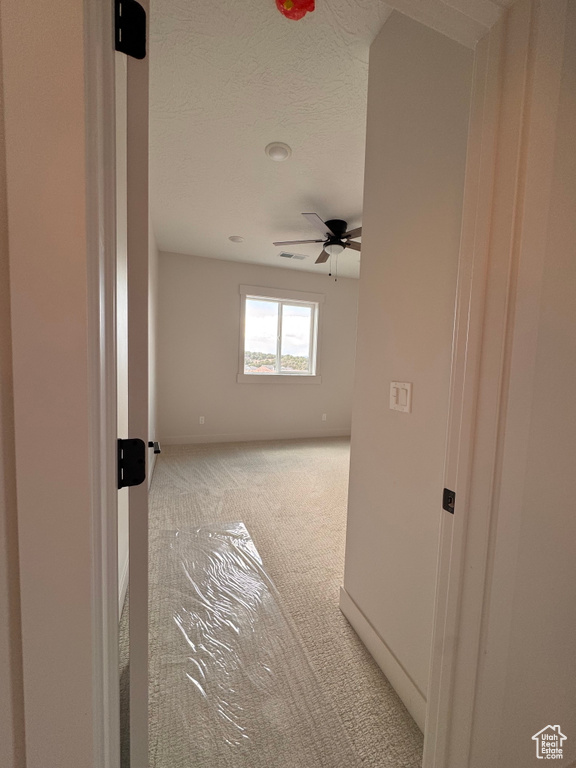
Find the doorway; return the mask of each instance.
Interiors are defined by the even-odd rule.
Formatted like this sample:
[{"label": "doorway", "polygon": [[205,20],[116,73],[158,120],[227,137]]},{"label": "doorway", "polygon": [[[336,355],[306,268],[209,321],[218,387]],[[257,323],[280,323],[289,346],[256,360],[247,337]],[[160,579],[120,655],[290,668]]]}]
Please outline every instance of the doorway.
[{"label": "doorway", "polygon": [[[384,24],[382,45],[374,47],[373,90],[396,104],[397,122],[390,127],[396,148],[395,164],[390,163],[391,144],[379,145],[383,101],[375,100],[367,136],[373,153],[366,184],[373,184],[362,222],[371,221],[362,240],[366,271],[364,302],[360,304],[360,329],[356,381],[365,393],[355,399],[352,450],[352,483],[346,572],[344,579],[348,619],[401,694],[411,713],[423,727],[432,623],[437,541],[441,511],[433,499],[442,483],[455,292],[472,58],[472,51],[407,18],[395,14]],[[246,262],[229,250],[221,258],[190,252],[175,253],[161,243],[159,256],[158,395],[159,438],[169,447],[160,462],[177,457],[175,446],[189,445],[193,457],[201,444],[217,458],[215,443],[255,439],[239,425],[242,416],[254,412],[270,423],[281,416],[285,421],[281,437],[298,436],[288,430],[299,418],[321,436],[314,414],[333,413],[310,385],[288,384],[245,385],[230,373],[229,348],[236,364],[239,346],[240,302],[243,284],[294,290],[296,280],[323,281],[322,291],[344,293],[347,282],[356,278],[329,274],[329,262],[318,275],[312,269],[283,269],[258,261]],[[343,323],[338,337],[328,338],[335,323],[327,323],[322,345],[322,397],[342,388],[343,371],[326,365],[329,350],[337,357],[341,340],[351,325]],[[411,413],[389,409],[389,385],[394,382],[413,384],[416,395]],[[279,172],[262,148],[262,179]],[[425,65],[412,63],[410,51],[424,48],[431,54]],[[341,623],[337,591],[332,592],[332,617]],[[435,109],[430,108],[431,88],[437,88]],[[402,88],[398,87],[398,76],[386,76],[390,72],[402,72]],[[287,224],[282,237],[298,236]],[[152,120],[170,124],[170,113]],[[279,437],[260,428],[257,437]],[[374,393],[374,381],[382,382],[379,396]],[[378,645],[370,644],[369,630],[378,638]],[[221,397],[226,385],[235,393]],[[386,170],[387,185],[377,178]],[[414,114],[414,104],[421,105],[422,114]]]}]

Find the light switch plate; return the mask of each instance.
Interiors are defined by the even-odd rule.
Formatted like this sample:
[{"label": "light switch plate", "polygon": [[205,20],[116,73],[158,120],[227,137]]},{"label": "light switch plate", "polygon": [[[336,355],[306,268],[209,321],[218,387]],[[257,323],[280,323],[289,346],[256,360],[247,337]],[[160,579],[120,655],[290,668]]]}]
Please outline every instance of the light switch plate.
[{"label": "light switch plate", "polygon": [[412,390],[412,383],[402,382],[391,382],[390,387],[390,409],[409,413],[411,412]]}]

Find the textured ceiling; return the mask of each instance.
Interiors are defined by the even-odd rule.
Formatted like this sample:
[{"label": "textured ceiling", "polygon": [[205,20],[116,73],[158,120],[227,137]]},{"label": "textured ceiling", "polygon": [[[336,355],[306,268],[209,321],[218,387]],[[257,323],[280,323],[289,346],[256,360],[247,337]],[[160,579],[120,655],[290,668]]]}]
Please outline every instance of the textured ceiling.
[{"label": "textured ceiling", "polygon": [[[283,18],[272,0],[155,0],[152,10],[151,43],[151,207],[154,228],[160,250],[324,271],[329,267],[312,265],[321,247],[298,246],[295,252],[310,255],[307,260],[294,263],[281,259],[271,241],[316,238],[316,232],[299,213],[314,210],[323,218],[345,218],[352,227],[361,224],[368,48],[391,10],[379,0],[317,0],[317,10],[297,23]],[[292,158],[282,163],[272,162],[263,151],[270,141],[284,141],[293,148]],[[358,275],[359,254],[348,250],[339,257],[339,274]],[[230,234],[246,238],[242,245],[229,242]]]},{"label": "textured ceiling", "polygon": [[[153,226],[160,250],[322,272],[328,272],[329,265],[313,265],[321,247],[302,245],[292,250],[309,258],[294,262],[278,257],[283,249],[272,246],[272,240],[313,239],[317,233],[299,214],[313,210],[323,218],[345,218],[353,228],[361,223],[368,57],[369,46],[394,7],[472,46],[511,0],[390,0],[389,5],[379,0],[316,0],[316,10],[297,22],[286,20],[276,9],[274,0],[152,0],[150,45],[151,59],[151,206]],[[270,161],[263,150],[271,141],[287,142],[294,150],[291,159],[281,163]],[[347,250],[337,259],[339,275],[358,276],[359,253]],[[243,236],[243,244],[230,243],[229,235]]]}]

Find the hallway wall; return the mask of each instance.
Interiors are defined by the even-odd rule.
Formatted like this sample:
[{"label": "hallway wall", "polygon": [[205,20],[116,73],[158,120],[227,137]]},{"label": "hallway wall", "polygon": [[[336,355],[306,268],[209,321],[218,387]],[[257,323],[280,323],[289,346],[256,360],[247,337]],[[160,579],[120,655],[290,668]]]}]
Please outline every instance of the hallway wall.
[{"label": "hallway wall", "polygon": [[[370,50],[366,168],[364,202],[362,269],[360,280],[358,343],[352,427],[351,467],[343,610],[370,648],[423,729],[430,654],[449,389],[452,338],[473,54],[469,49],[395,12],[388,20]],[[389,391],[392,380],[413,383],[412,413],[389,410]]]},{"label": "hallway wall", "polygon": [[[312,274],[307,272],[161,252],[159,273],[157,372],[158,376],[158,434],[165,443],[193,443],[259,439],[348,435],[350,431],[356,328],[358,281]],[[242,284],[325,294],[325,300],[321,307],[319,364],[322,382],[312,383],[302,380],[277,383],[263,381],[243,383],[237,382],[240,337],[241,303],[239,288]],[[199,425],[199,416],[205,416],[205,425]],[[323,413],[327,413],[327,421],[320,420]]]}]

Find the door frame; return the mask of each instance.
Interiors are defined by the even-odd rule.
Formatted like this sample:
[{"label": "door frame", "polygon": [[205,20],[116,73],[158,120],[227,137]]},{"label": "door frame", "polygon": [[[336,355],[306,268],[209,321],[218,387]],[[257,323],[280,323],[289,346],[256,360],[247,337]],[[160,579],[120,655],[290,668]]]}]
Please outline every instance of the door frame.
[{"label": "door frame", "polygon": [[[493,601],[491,585],[502,508],[509,528],[519,527],[524,483],[520,472],[504,477],[505,462],[513,452],[519,460],[526,448],[523,436],[529,422],[530,389],[538,334],[537,309],[543,278],[543,267],[554,162],[555,132],[560,89],[567,0],[519,0],[479,43],[476,52],[459,268],[445,474],[445,486],[456,492],[455,515],[442,515],[439,561],[423,768],[460,768],[478,764],[474,745],[483,742],[482,765],[496,763],[501,711],[504,703],[505,652],[513,592],[513,569],[508,593]],[[513,362],[521,357],[526,401],[509,404],[507,395]],[[488,674],[484,660],[496,634],[504,661]]]},{"label": "door frame", "polygon": [[93,410],[91,415],[93,451],[94,535],[93,581],[94,599],[94,654],[93,693],[95,701],[94,722],[97,764],[109,768],[120,768],[120,717],[118,601],[119,583],[118,562],[117,417],[116,240],[116,127],[115,94],[114,4],[108,0],[84,0],[85,23],[84,27],[87,136],[86,168],[88,260],[88,296],[91,307],[89,343],[93,362],[92,371]]},{"label": "door frame", "polygon": [[[128,56],[126,64],[126,137],[127,306],[128,358],[128,435],[143,438],[147,447],[150,435],[149,414],[149,250],[149,50],[141,60]],[[129,720],[130,764],[132,768],[141,768],[148,765],[149,745],[149,688],[148,653],[149,611],[148,589],[149,571],[148,542],[148,481],[129,488],[129,582],[130,586],[129,633]],[[138,0],[146,14],[147,26],[149,18],[149,0]],[[146,447],[146,469],[148,480],[151,472],[150,452]]]},{"label": "door frame", "polygon": [[[92,420],[95,500],[98,504],[94,522],[94,650],[93,694],[95,699],[94,725],[99,757],[95,765],[111,768],[120,768],[119,622],[117,446],[118,432],[116,270],[117,209],[116,162],[116,53],[114,49],[114,3],[109,0],[84,0],[85,18],[85,58],[87,137],[87,163],[86,167],[88,258],[89,263],[88,294],[92,305],[93,407]],[[128,57],[126,71],[127,193],[128,336],[135,325],[148,329],[148,162],[141,163],[142,153],[148,154],[148,59],[137,61]],[[141,768],[148,763],[148,687],[147,668],[148,646],[148,534],[147,511],[148,486],[146,482],[129,490],[129,574],[138,585],[138,605],[133,594],[130,613],[130,637],[146,637],[135,654],[131,643],[130,686],[130,733],[138,736],[130,745],[130,764]],[[148,441],[148,334],[145,344],[128,344],[128,433]],[[141,276],[145,270],[145,283],[134,279],[136,272]],[[149,17],[148,0],[139,0]],[[147,474],[152,470],[146,450]],[[130,197],[130,189],[143,190]]]},{"label": "door frame", "polygon": [[[484,483],[475,489],[474,512],[484,525],[481,535],[471,542],[467,541],[470,518],[474,451],[482,450],[495,457],[498,416],[498,401],[502,372],[496,358],[489,372],[482,370],[485,383],[490,382],[497,399],[480,414],[480,381],[485,329],[498,125],[500,118],[500,100],[506,20],[500,19],[475,49],[462,220],[462,230],[458,266],[444,481],[444,487],[456,492],[455,515],[444,512],[441,518],[438,563],[423,762],[423,768],[448,768],[451,741],[457,654],[467,657],[466,671],[474,670],[479,636],[478,613],[482,608],[488,535],[486,513],[490,506],[493,467],[489,464]],[[480,560],[480,569],[473,585],[468,583],[467,606],[476,613],[474,630],[462,634],[464,575],[470,559],[476,555]],[[477,445],[479,417],[484,423],[483,445]],[[499,327],[490,328],[496,342],[502,342]],[[474,680],[468,680],[472,697],[474,690]],[[469,717],[465,727],[472,727]]]}]

